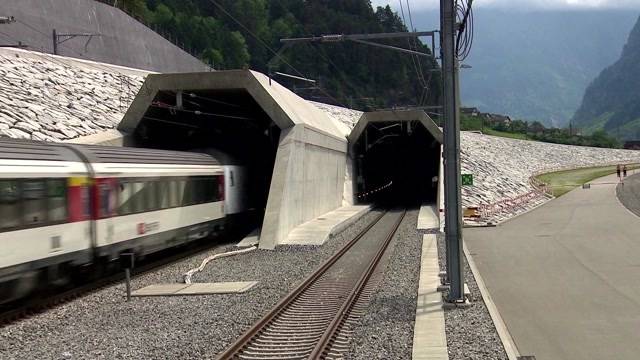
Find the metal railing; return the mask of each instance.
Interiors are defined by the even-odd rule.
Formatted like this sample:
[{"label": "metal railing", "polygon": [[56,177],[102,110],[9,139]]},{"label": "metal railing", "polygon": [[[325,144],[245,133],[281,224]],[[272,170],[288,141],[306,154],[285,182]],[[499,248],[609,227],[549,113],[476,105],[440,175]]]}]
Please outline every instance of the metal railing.
[{"label": "metal railing", "polygon": [[553,167],[535,173],[529,177],[529,183],[533,189],[523,194],[513,197],[502,199],[493,203],[487,204],[481,204],[477,207],[480,217],[473,220],[482,221],[490,220],[496,215],[512,212],[516,209],[521,208],[532,200],[543,197],[549,198],[553,198],[551,187],[546,183],[536,178],[543,174],[562,171],[576,170],[594,167],[600,167],[615,166],[619,164],[634,165],[638,163],[623,161],[580,167]]}]

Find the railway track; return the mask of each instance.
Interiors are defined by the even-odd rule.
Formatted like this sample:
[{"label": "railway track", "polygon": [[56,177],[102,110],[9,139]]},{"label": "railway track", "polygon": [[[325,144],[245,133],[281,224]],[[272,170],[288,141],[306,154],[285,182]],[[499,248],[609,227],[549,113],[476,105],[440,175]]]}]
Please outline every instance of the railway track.
[{"label": "railway track", "polygon": [[383,267],[378,265],[386,262],[386,250],[405,216],[406,211],[390,211],[383,214],[362,231],[358,236],[348,243],[283,299],[266,315],[255,324],[224,352],[217,357],[221,359],[334,359],[344,357],[349,349],[349,343],[353,333],[353,327],[361,316],[365,314],[369,300],[377,284],[382,277]]}]

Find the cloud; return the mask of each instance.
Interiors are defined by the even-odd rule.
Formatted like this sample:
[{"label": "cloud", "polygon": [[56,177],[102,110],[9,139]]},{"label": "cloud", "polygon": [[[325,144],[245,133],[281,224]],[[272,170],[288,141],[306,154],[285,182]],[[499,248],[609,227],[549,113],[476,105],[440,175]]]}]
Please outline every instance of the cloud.
[{"label": "cloud", "polygon": [[[543,9],[640,9],[640,0],[474,0],[474,8],[488,7],[493,8]],[[430,9],[435,9],[439,8],[440,0],[410,0],[411,8]],[[372,6],[381,6],[389,4],[394,8],[398,7],[398,0],[372,0]],[[406,4],[406,0],[402,0],[403,4]]]}]

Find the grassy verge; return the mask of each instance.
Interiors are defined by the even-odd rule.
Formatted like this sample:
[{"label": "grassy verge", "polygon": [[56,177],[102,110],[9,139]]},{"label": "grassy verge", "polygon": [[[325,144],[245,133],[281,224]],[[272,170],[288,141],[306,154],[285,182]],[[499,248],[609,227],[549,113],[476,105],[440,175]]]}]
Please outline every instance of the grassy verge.
[{"label": "grassy verge", "polygon": [[526,140],[534,140],[527,135],[528,134],[516,133],[505,132],[494,130],[489,128],[485,128],[483,132],[484,134],[489,135],[502,137],[515,139]]},{"label": "grassy verge", "polygon": [[[547,184],[551,187],[553,195],[557,197],[563,195],[575,188],[593,180],[616,172],[616,166],[604,166],[602,167],[596,167],[582,168],[571,170],[553,172],[544,174],[537,176],[537,179]],[[640,164],[627,165],[628,175],[629,177],[633,173],[632,170],[640,168]]]}]

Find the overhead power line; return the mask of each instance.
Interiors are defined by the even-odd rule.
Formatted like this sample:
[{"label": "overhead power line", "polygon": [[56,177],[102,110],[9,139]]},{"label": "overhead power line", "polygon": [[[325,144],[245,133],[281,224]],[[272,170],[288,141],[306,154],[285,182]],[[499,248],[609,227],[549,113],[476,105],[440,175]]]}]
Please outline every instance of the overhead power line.
[{"label": "overhead power line", "polygon": [[[285,64],[295,71],[300,77],[305,78],[307,77],[303,74],[292,65],[288,62],[284,58],[280,53],[273,50],[267,43],[254,33],[237,19],[234,16],[215,0],[209,0],[212,4],[218,8],[251,36],[255,39],[265,48],[278,58],[281,62]],[[341,106],[347,107],[339,101],[319,86],[318,88],[321,92]]]}]

